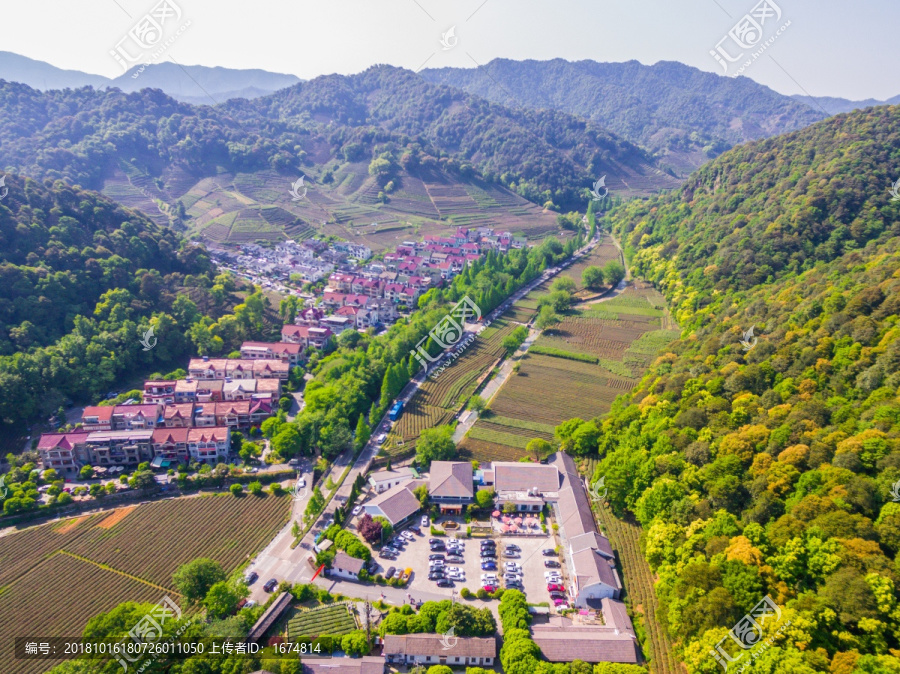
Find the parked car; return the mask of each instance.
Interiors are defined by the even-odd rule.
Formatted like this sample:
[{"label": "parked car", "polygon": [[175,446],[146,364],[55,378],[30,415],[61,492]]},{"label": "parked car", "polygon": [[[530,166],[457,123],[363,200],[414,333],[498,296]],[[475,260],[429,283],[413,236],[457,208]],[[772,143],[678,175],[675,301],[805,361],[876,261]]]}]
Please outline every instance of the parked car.
[{"label": "parked car", "polygon": [[567,595],[563,592],[553,591],[555,592],[550,592],[550,597],[553,599],[566,599]]},{"label": "parked car", "polygon": [[435,571],[428,574],[428,580],[434,581],[444,579],[447,577],[443,572]]},{"label": "parked car", "polygon": [[507,544],[506,549],[508,551],[512,551],[519,552],[522,550],[521,549],[518,545],[514,544]]},{"label": "parked car", "polygon": [[249,586],[258,580],[258,573],[254,572],[249,572],[245,577],[245,584]]},{"label": "parked car", "polygon": [[396,567],[390,566],[387,570],[384,575],[384,579],[389,579],[393,577],[396,571]]},{"label": "parked car", "polygon": [[454,581],[446,578],[437,581],[437,586],[440,587],[454,587],[455,585]]},{"label": "parked car", "polygon": [[447,572],[448,577],[455,580],[464,581],[465,579],[465,575],[464,571],[456,567],[450,567]]},{"label": "parked car", "polygon": [[507,589],[522,589],[523,585],[521,581],[514,581],[506,581],[505,585]]},{"label": "parked car", "polygon": [[445,559],[445,555],[443,554],[437,553],[429,556],[429,560],[431,561],[436,560],[441,560]]},{"label": "parked car", "polygon": [[415,540],[415,539],[414,535],[410,532],[409,531],[405,531],[400,534],[406,540],[411,542]]},{"label": "parked car", "polygon": [[409,529],[413,532],[418,535],[422,535],[422,533],[420,528],[416,526],[410,526]]},{"label": "parked car", "polygon": [[554,605],[558,608],[568,608],[568,602],[564,599],[556,599],[552,601],[554,601]]},{"label": "parked car", "polygon": [[557,556],[556,550],[552,549],[544,549],[541,553],[545,556]]},{"label": "parked car", "polygon": [[497,580],[497,575],[492,573],[483,573],[480,577],[481,581],[486,581]]},{"label": "parked car", "polygon": [[465,559],[461,556],[451,554],[447,556],[446,560],[448,563],[452,563],[461,564],[465,562]]},{"label": "parked car", "polygon": [[426,515],[421,518],[421,527],[425,528],[430,526],[430,522],[429,517]]},{"label": "parked car", "polygon": [[496,544],[494,541],[490,540],[486,540],[481,542],[481,547],[484,548],[496,548]]},{"label": "parked car", "polygon": [[382,433],[377,436],[376,436],[375,440],[377,445],[380,446],[385,442],[387,436],[383,433]]},{"label": "parked car", "polygon": [[444,541],[442,539],[434,538],[430,538],[429,540],[429,544],[439,544],[443,545]]},{"label": "parked car", "polygon": [[560,568],[560,563],[554,560],[545,560],[543,565],[547,568]]},{"label": "parked car", "polygon": [[363,508],[362,505],[357,505],[359,506],[354,507],[351,513],[355,516],[359,515],[362,511]]},{"label": "parked car", "polygon": [[561,584],[557,583],[548,583],[547,587],[549,591],[564,591],[565,587]]},{"label": "parked car", "polygon": [[267,593],[271,593],[278,585],[278,581],[273,578],[266,582],[263,588]]},{"label": "parked car", "polygon": [[482,551],[481,556],[482,561],[489,560],[496,560],[497,556],[493,553],[487,552],[483,552]]},{"label": "parked car", "polygon": [[547,571],[544,573],[544,577],[548,579],[552,577],[560,577],[561,575],[559,571]]},{"label": "parked car", "polygon": [[305,478],[300,477],[297,481],[297,487],[302,488],[306,487],[306,482]]},{"label": "parked car", "polygon": [[442,545],[431,545],[430,548],[431,552],[446,552],[446,547]]},{"label": "parked car", "polygon": [[521,565],[519,563],[513,562],[505,562],[504,565],[505,568],[520,569],[521,569]]},{"label": "parked car", "polygon": [[249,600],[245,603],[243,608],[251,608],[256,606],[257,602],[254,600]]},{"label": "parked car", "polygon": [[492,593],[496,591],[497,587],[493,585],[484,585],[483,588],[486,592]]},{"label": "parked car", "polygon": [[481,564],[481,568],[484,570],[497,570],[497,566],[495,562],[491,561],[485,561]]}]

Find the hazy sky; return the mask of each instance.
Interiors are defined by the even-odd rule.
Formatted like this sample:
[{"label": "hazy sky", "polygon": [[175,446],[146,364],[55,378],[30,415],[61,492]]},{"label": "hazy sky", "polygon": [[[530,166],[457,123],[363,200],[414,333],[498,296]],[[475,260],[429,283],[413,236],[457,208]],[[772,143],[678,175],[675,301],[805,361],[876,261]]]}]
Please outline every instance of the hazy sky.
[{"label": "hazy sky", "polygon": [[[380,62],[410,68],[449,66],[472,67],[495,58],[624,61],[634,59],[646,64],[673,59],[714,73],[722,71],[709,52],[756,5],[756,0],[463,0],[325,0],[321,2],[272,0],[163,0],[176,3],[182,14],[163,27],[165,36],[190,22],[166,53],[181,64],[263,69],[294,74],[305,79],[328,73],[354,73]],[[851,3],[834,0],[774,0],[783,15],[765,25],[764,38],[789,20],[791,24],[744,74],[783,93],[885,99],[900,94],[900,39],[900,3],[895,0],[861,0]],[[5,0],[0,15],[0,48],[66,68],[115,77],[124,71],[109,53],[134,25],[156,5],[156,0],[29,0],[15,3]],[[455,47],[443,50],[439,39],[449,29],[455,26]]]}]

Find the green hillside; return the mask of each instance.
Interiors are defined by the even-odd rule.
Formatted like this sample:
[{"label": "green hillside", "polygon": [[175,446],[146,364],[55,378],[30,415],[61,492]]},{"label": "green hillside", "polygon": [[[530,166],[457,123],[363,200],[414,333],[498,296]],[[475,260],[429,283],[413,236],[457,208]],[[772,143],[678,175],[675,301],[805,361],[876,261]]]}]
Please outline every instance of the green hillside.
[{"label": "green hillside", "polygon": [[[882,107],[833,118],[793,134],[736,148],[699,171],[676,193],[618,208],[607,219],[626,245],[635,270],[663,290],[684,333],[657,358],[631,396],[620,398],[601,425],[600,460],[593,479],[603,477],[614,512],[633,513],[643,527],[642,549],[657,577],[658,614],[690,673],[721,670],[709,651],[760,599],[769,594],[792,624],[753,662],[753,672],[900,672],[900,609],[899,600],[900,504],[890,491],[900,477],[900,207],[887,191],[900,161],[900,107]],[[744,332],[753,325],[755,336],[741,344]]]}]

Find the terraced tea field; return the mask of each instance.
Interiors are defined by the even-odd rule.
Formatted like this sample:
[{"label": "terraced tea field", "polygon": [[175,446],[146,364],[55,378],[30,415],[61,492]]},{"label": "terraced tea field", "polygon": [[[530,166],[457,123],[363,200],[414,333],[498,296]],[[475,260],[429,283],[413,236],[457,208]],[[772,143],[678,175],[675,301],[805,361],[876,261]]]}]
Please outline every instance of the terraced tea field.
[{"label": "terraced tea field", "polygon": [[[678,337],[679,331],[665,328],[675,325],[668,316],[659,294],[647,284],[636,282],[615,298],[594,304],[582,304],[568,313],[556,327],[543,333],[522,360],[518,373],[513,373],[489,404],[490,414],[479,419],[459,445],[461,455],[482,461],[499,460],[516,460],[526,455],[525,448],[530,439],[539,437],[552,442],[554,426],[573,417],[591,419],[607,412],[617,396],[625,394],[635,386],[643,371],[659,350]],[[523,299],[526,310],[537,304],[533,296]]]},{"label": "terraced tea field", "polygon": [[384,445],[385,451],[392,455],[405,455],[415,450],[415,443],[422,431],[428,428],[449,423],[466,403],[486,374],[490,372],[492,365],[504,355],[505,350],[500,343],[515,328],[499,318],[469,345],[457,359],[435,378],[430,378],[423,383],[407,405],[399,421],[394,425]]},{"label": "terraced tea field", "polygon": [[[208,557],[220,562],[228,574],[265,545],[288,520],[290,505],[288,497],[236,497],[226,494],[164,500],[94,515],[78,517],[26,529],[0,537],[0,633],[8,635],[79,636],[88,619],[125,601],[157,602],[166,594],[178,596],[172,586],[172,573],[182,564],[198,557]],[[53,663],[10,660],[11,649],[0,649],[0,671],[4,674],[27,674],[48,670]]]},{"label": "terraced tea field", "polygon": [[337,636],[347,634],[357,629],[356,620],[347,604],[324,606],[307,610],[295,610],[288,620],[287,627],[287,635],[290,640],[298,637]]}]

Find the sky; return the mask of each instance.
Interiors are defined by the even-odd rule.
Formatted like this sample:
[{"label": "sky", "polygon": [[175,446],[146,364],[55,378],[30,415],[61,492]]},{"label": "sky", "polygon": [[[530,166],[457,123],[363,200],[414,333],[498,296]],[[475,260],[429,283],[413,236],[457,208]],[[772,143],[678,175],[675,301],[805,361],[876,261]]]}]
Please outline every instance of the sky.
[{"label": "sky", "polygon": [[[265,69],[309,79],[322,74],[359,72],[374,64],[386,63],[415,70],[424,67],[475,67],[496,58],[619,61],[637,60],[647,65],[662,60],[676,61],[722,75],[722,67],[709,52],[720,45],[727,54],[739,54],[728,32],[756,7],[757,0],[413,0],[325,0],[321,2],[273,0],[242,2],[235,0],[30,0],[16,3],[6,0],[0,11],[0,48],[63,68],[116,77],[125,71],[110,53],[118,45],[130,54],[137,54],[127,35],[160,2],[175,3],[162,32],[172,43],[163,56],[181,64]],[[895,37],[900,23],[900,3],[895,0],[762,0],[776,5],[762,27],[764,41],[787,25],[743,74],[782,93],[883,100],[900,94],[900,41]]]}]

